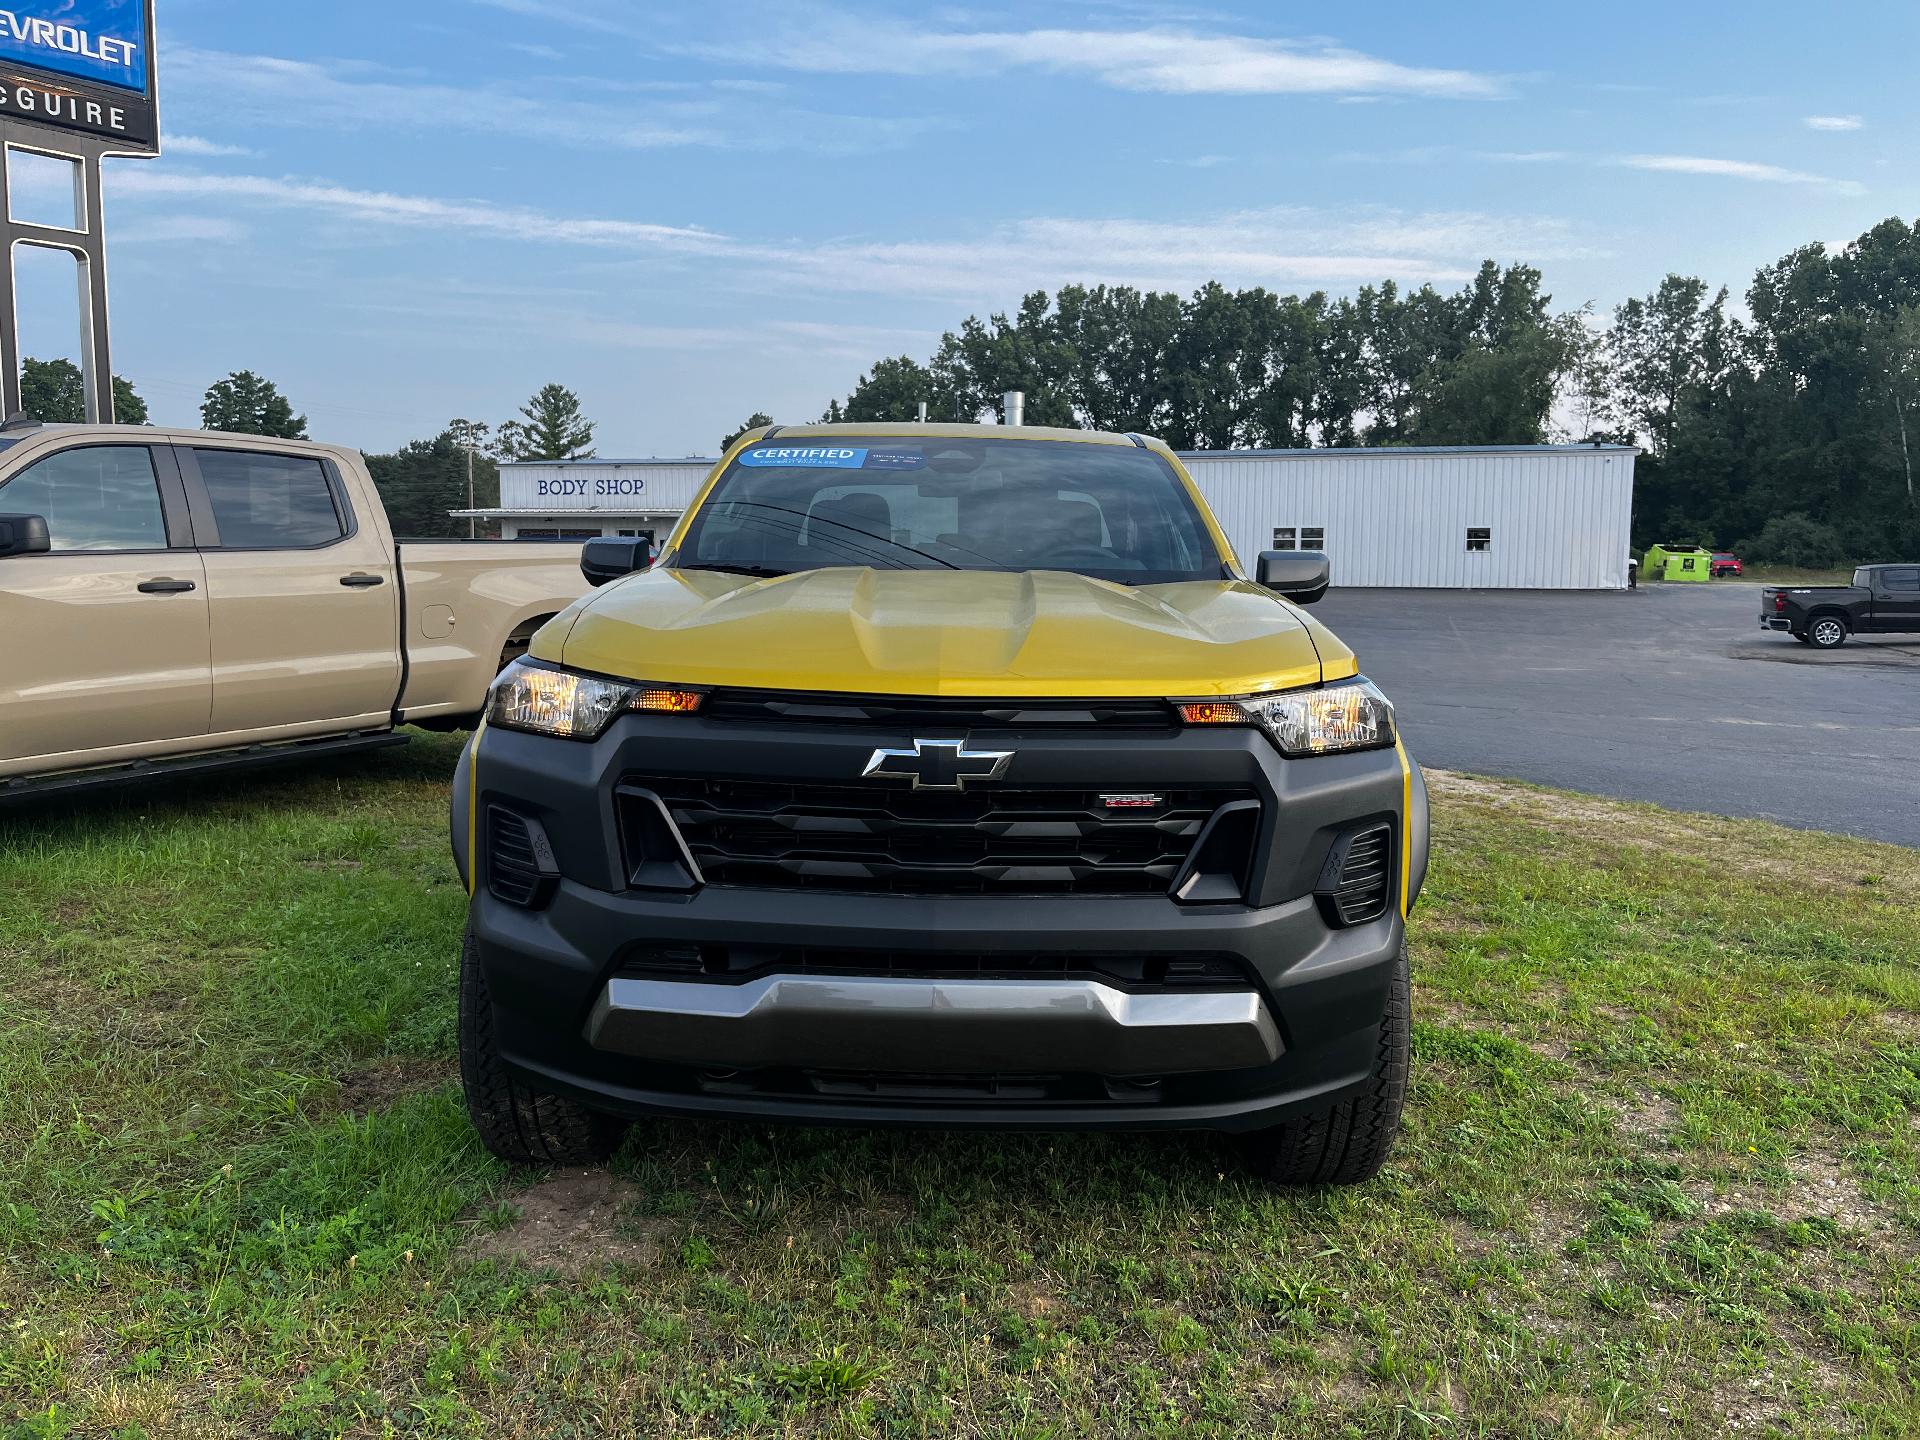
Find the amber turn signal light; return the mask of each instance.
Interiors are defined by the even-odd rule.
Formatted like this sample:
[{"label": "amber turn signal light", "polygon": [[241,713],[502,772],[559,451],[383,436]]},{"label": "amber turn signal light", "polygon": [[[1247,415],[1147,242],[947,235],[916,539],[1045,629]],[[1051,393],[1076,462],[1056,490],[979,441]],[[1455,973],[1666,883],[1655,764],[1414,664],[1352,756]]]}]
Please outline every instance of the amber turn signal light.
[{"label": "amber turn signal light", "polygon": [[635,692],[629,707],[637,711],[689,714],[700,710],[705,694],[697,691],[673,689],[642,689]]},{"label": "amber turn signal light", "polygon": [[1180,704],[1178,708],[1184,723],[1196,725],[1243,725],[1248,723],[1248,716],[1241,706],[1233,702],[1194,702]]}]

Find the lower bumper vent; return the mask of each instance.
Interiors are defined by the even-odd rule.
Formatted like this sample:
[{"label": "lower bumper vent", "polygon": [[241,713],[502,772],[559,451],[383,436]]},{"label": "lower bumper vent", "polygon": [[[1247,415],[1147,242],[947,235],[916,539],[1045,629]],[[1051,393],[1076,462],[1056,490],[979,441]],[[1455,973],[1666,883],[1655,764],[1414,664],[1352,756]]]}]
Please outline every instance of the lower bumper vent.
[{"label": "lower bumper vent", "polygon": [[1382,824],[1341,836],[1332,847],[1317,895],[1328,922],[1337,926],[1350,928],[1379,918],[1390,906],[1394,873],[1392,827]]},{"label": "lower bumper vent", "polygon": [[537,908],[547,902],[558,876],[558,867],[546,836],[537,823],[496,805],[487,810],[487,889],[500,902],[524,908]]}]

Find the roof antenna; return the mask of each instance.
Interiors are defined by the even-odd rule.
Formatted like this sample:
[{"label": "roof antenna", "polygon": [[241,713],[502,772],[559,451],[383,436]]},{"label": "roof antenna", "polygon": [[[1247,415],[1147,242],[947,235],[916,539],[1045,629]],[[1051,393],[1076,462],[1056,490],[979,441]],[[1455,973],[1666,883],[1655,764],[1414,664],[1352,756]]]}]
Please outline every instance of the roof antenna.
[{"label": "roof antenna", "polygon": [[4,423],[0,423],[0,432],[7,432],[40,428],[42,423],[38,417],[22,410],[7,417]]}]

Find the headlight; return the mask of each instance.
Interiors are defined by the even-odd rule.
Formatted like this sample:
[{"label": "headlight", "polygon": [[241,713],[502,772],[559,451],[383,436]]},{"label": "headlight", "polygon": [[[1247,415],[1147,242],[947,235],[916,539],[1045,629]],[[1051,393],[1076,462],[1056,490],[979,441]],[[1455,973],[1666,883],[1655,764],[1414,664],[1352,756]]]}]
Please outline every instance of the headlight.
[{"label": "headlight", "polygon": [[1220,701],[1187,702],[1178,706],[1187,724],[1256,724],[1271,737],[1282,753],[1292,758],[1385,748],[1395,744],[1396,730],[1392,703],[1368,680],[1358,679],[1319,687]]},{"label": "headlight", "polygon": [[617,715],[632,711],[691,713],[701,708],[703,692],[617,681],[581,674],[523,658],[513,663],[496,679],[488,697],[487,718],[488,725],[551,736],[589,741],[598,738]]}]

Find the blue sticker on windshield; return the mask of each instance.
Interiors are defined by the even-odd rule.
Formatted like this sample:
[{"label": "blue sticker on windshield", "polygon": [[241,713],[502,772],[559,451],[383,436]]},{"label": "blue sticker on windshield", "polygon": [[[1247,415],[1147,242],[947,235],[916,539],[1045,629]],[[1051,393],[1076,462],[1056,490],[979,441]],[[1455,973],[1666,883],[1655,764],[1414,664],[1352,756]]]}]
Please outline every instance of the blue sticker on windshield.
[{"label": "blue sticker on windshield", "polygon": [[882,470],[909,471],[923,469],[927,461],[923,451],[873,449],[868,454],[863,468]]},{"label": "blue sticker on windshield", "polygon": [[740,465],[752,467],[775,467],[857,469],[862,467],[869,453],[866,447],[762,447],[744,452],[737,458]]}]

